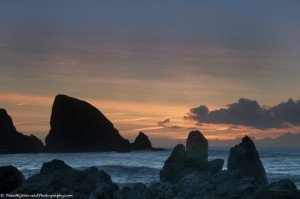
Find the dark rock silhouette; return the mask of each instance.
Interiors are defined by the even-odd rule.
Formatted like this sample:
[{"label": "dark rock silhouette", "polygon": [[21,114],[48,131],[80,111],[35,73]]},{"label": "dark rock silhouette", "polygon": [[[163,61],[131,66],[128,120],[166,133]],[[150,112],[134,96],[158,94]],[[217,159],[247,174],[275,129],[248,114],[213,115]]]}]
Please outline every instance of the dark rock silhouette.
[{"label": "dark rock silhouette", "polygon": [[222,171],[222,170],[224,163],[224,159],[214,159],[216,160],[212,160],[208,162],[208,170],[211,174],[215,174],[221,171]]},{"label": "dark rock silhouette", "polygon": [[179,180],[179,179],[183,177],[183,175],[182,173],[184,169],[184,161],[186,153],[185,148],[182,144],[178,144],[173,150],[170,157],[165,161],[163,168],[160,172],[160,180],[163,181],[175,182]]},{"label": "dark rock silhouette", "polygon": [[[189,133],[187,141],[187,145],[186,149],[182,144],[178,144],[174,149],[170,157],[166,160],[163,168],[160,173],[160,179],[163,181],[176,182],[188,174],[197,171],[208,172],[208,143],[204,136],[198,131],[193,131]],[[213,162],[210,164],[211,168],[211,172],[215,173],[219,171],[219,166],[222,170],[223,163],[221,166],[219,160],[217,164]]]},{"label": "dark rock silhouette", "polygon": [[113,198],[114,192],[119,190],[118,186],[111,181],[111,177],[106,173],[102,170],[100,171],[95,167],[91,167],[82,171],[76,170],[67,165],[61,160],[54,160],[48,163],[44,163],[39,174],[34,175],[27,179],[23,184],[23,185],[12,192],[14,194],[20,193],[33,194],[43,193],[52,194],[71,194],[74,196],[71,198]]},{"label": "dark rock silhouette", "polygon": [[17,188],[22,185],[25,179],[22,173],[16,168],[12,166],[1,166],[0,169],[0,193],[3,194],[9,193],[16,189]]},{"label": "dark rock silhouette", "polygon": [[153,148],[151,143],[147,135],[146,135],[142,132],[140,132],[136,138],[134,142],[134,143],[131,144],[132,149],[135,150],[152,150],[152,148]]},{"label": "dark rock silhouette", "polygon": [[[167,159],[161,173],[161,181],[147,187],[145,184],[139,183],[134,184],[131,188],[126,186],[121,189],[115,184],[111,180],[110,176],[94,167],[91,167],[83,171],[75,170],[60,160],[55,160],[43,164],[39,174],[34,175],[25,181],[22,186],[13,191],[12,194],[18,193],[31,194],[41,193],[54,194],[72,194],[74,198],[83,199],[87,198],[92,199],[163,199],[175,198],[224,199],[300,199],[300,192],[292,181],[288,180],[281,180],[270,184],[270,186],[265,184],[258,184],[255,177],[248,176],[241,168],[235,169],[222,170],[224,160],[220,159],[212,160],[207,162],[207,170],[200,166],[196,168],[192,165],[187,166],[185,162],[188,151],[182,144],[178,144],[172,152],[171,156]],[[204,139],[198,140],[195,144],[196,148],[203,145]],[[248,147],[255,147],[247,139],[243,143]],[[189,145],[189,150],[195,145]],[[196,136],[202,138],[202,134]],[[243,146],[240,150],[244,151]],[[199,158],[204,155],[200,154]],[[200,132],[195,133],[200,134]]]},{"label": "dark rock silhouette", "polygon": [[87,152],[110,151],[118,151],[123,152],[130,151],[130,144],[128,140],[124,139],[114,127],[112,123],[96,108],[88,103],[65,95],[56,95],[52,109],[51,119],[50,123],[51,127],[50,131],[45,140],[46,142],[46,150],[49,152]]},{"label": "dark rock silhouette", "polygon": [[204,136],[198,131],[191,131],[188,136],[188,138],[186,142],[186,148],[185,167],[190,167],[197,170],[201,169],[205,169],[207,168],[208,158],[208,142]]},{"label": "dark rock silhouette", "polygon": [[118,197],[116,198],[129,199],[151,199],[155,198],[154,194],[142,183],[135,183],[132,188],[126,187],[122,189],[115,194]]},{"label": "dark rock silhouette", "polygon": [[134,150],[144,150],[161,151],[165,151],[165,149],[163,148],[158,148],[152,147],[151,141],[149,139],[147,135],[142,132],[140,132],[136,138],[134,142],[135,143],[131,143],[131,149]]},{"label": "dark rock silhouette", "polygon": [[136,137],[134,141],[131,145],[132,149],[135,150],[150,150],[152,149],[152,145],[147,135],[146,135],[142,132],[141,131],[137,137]]},{"label": "dark rock silhouette", "polygon": [[44,146],[42,142],[36,137],[32,135],[28,136],[24,135],[16,130],[16,129],[11,118],[7,113],[5,109],[0,109],[0,153],[36,153],[43,152],[44,148]]},{"label": "dark rock silhouette", "polygon": [[245,175],[250,176],[255,178],[256,183],[266,185],[270,184],[269,183],[266,174],[265,170],[261,161],[259,155],[253,142],[248,136],[246,136],[242,139],[242,143],[231,148],[230,153],[228,160],[227,169],[232,170],[240,169]]}]

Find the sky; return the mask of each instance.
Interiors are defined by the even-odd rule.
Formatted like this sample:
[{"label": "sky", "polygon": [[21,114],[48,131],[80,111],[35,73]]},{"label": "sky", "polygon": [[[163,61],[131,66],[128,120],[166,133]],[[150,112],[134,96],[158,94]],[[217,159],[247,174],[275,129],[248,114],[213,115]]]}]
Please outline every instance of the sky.
[{"label": "sky", "polygon": [[174,139],[185,139],[191,130],[200,130],[207,138],[229,139],[249,135],[257,138],[276,137],[288,132],[295,133],[300,132],[300,55],[300,1],[260,0],[246,1],[194,1],[147,1],[143,0],[123,1],[47,1],[29,0],[25,1],[3,0],[0,4],[0,107],[5,108],[13,119],[16,129],[25,134],[34,134],[43,140],[51,128],[49,122],[53,100],[57,94],[64,94],[87,101],[99,109],[115,126],[123,137],[134,140],[139,131],[144,131],[158,146]]}]

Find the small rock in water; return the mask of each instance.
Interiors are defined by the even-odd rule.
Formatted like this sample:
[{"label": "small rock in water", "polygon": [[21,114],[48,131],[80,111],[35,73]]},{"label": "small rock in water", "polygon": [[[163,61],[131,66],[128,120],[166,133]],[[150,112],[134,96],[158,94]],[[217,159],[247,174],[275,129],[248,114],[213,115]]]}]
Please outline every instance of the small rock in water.
[{"label": "small rock in water", "polygon": [[147,135],[146,135],[142,132],[140,132],[138,136],[136,138],[134,142],[134,143],[131,144],[132,149],[135,150],[150,150],[152,149],[152,145]]}]

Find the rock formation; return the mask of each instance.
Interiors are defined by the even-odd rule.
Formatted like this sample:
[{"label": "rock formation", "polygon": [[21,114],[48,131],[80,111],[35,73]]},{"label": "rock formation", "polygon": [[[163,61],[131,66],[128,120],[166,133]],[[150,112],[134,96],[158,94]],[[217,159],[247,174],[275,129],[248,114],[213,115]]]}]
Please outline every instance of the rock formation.
[{"label": "rock formation", "polygon": [[189,167],[194,169],[197,170],[201,169],[205,169],[207,168],[208,160],[208,142],[204,136],[198,131],[191,131],[188,136],[188,138],[186,142],[186,152],[185,163],[185,167]]},{"label": "rock formation", "polygon": [[160,173],[160,179],[163,181],[176,182],[181,179],[185,176],[196,171],[201,172],[205,172],[205,173],[209,172],[216,173],[222,170],[223,165],[225,160],[216,160],[212,162],[208,162],[208,142],[202,134],[198,131],[193,131],[189,133],[189,135],[186,143],[186,149],[182,144],[178,144],[174,149],[170,157],[166,161],[163,168]]},{"label": "rock formation", "polygon": [[81,171],[76,170],[67,165],[61,160],[54,160],[48,163],[44,163],[39,174],[34,175],[27,179],[22,186],[13,191],[12,194],[22,193],[31,194],[49,194],[73,195],[72,199],[73,198],[114,198],[113,193],[119,190],[118,186],[111,181],[111,177],[102,170],[100,171],[95,167],[91,167],[85,170]]},{"label": "rock formation", "polygon": [[152,150],[152,148],[153,148],[151,143],[147,135],[146,135],[142,132],[140,132],[136,138],[134,142],[134,143],[131,144],[132,149],[135,150]]},{"label": "rock formation", "polygon": [[[11,195],[20,193],[27,194],[32,194],[47,193],[48,195],[55,194],[72,194],[73,198],[82,199],[165,199],[171,198],[178,199],[188,198],[203,199],[270,199],[296,199],[300,198],[300,192],[291,180],[281,180],[277,182],[273,182],[269,185],[256,183],[258,178],[247,175],[244,170],[239,167],[235,169],[222,170],[224,160],[220,159],[205,162],[206,168],[199,164],[199,160],[192,166],[190,160],[186,165],[186,157],[190,150],[202,148],[203,151],[200,153],[198,158],[202,158],[206,151],[207,142],[205,142],[204,136],[199,132],[190,133],[187,150],[183,145],[179,144],[174,148],[171,155],[165,163],[161,173],[161,181],[147,187],[145,184],[137,183],[130,187],[119,188],[104,171],[99,171],[95,166],[82,171],[75,170],[60,160],[55,160],[43,164],[39,174],[34,175],[26,180],[20,187],[11,192]],[[246,138],[238,150],[245,151],[244,145],[253,149],[254,144]],[[239,161],[252,165],[252,161],[258,159],[252,159],[248,160],[243,158]],[[0,174],[0,182],[3,181]]]},{"label": "rock formation", "polygon": [[23,135],[23,134],[17,131],[13,124],[13,122],[11,118],[7,113],[5,109],[0,109],[0,153],[34,153],[43,152],[44,146],[42,142],[36,137],[32,135],[30,136]]},{"label": "rock formation", "polygon": [[1,166],[0,169],[0,193],[3,194],[9,193],[17,188],[22,185],[25,179],[22,173],[16,168],[12,166]]},{"label": "rock formation", "polygon": [[130,144],[128,140],[124,139],[114,127],[112,123],[96,108],[87,102],[63,95],[56,95],[52,109],[51,119],[50,123],[51,127],[50,131],[45,140],[46,142],[46,151],[51,152],[88,152],[111,151],[119,151],[124,152],[130,150]]},{"label": "rock formation", "polygon": [[231,148],[230,153],[228,160],[227,169],[232,170],[240,169],[245,175],[250,176],[255,178],[255,182],[259,184],[266,185],[270,184],[269,183],[266,174],[265,170],[261,161],[259,155],[253,142],[248,136],[246,136],[242,139],[242,143]]}]

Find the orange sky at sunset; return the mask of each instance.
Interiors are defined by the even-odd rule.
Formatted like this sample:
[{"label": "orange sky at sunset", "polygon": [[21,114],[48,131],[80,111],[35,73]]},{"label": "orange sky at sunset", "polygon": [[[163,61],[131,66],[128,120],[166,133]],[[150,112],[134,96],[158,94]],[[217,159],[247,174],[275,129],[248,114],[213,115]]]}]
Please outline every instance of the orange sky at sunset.
[{"label": "orange sky at sunset", "polygon": [[0,108],[4,108],[12,118],[17,130],[25,134],[33,134],[44,140],[50,129],[51,108],[56,94],[63,94],[86,101],[99,109],[117,128],[122,136],[132,141],[140,131],[146,132],[155,145],[173,145],[180,139],[185,139],[190,131],[198,128],[208,139],[233,139],[247,134],[256,138],[275,137],[289,132],[294,133],[300,132],[300,55],[300,20],[299,3],[295,1],[280,2],[244,1],[231,1],[226,3],[215,1],[167,1],[159,2],[142,0],[133,2],[97,1],[88,2],[72,1],[72,4],[62,1],[30,1],[3,1],[0,7]]},{"label": "orange sky at sunset", "polygon": [[[197,126],[195,122],[184,120],[183,116],[188,112],[189,106],[177,106],[162,104],[122,102],[123,101],[115,101],[88,99],[83,99],[96,107],[104,113],[106,117],[112,121],[114,125],[120,132],[122,136],[133,141],[139,131],[144,131],[151,139],[174,139],[174,143],[178,140],[185,140],[189,131],[197,129],[204,133],[208,139],[232,139],[246,135],[254,136],[259,139],[267,137],[275,138],[286,132],[281,129],[260,130],[242,126],[232,125],[224,124],[203,124],[203,126]],[[12,117],[17,130],[26,134],[32,134],[36,135],[43,140],[50,130],[50,121],[51,109],[54,97],[46,96],[33,96],[14,94],[2,94],[0,96],[0,103],[5,104],[9,113]],[[157,123],[167,119],[171,121],[164,126],[159,126]],[[292,128],[288,131],[294,133],[299,132],[299,128]]]}]

